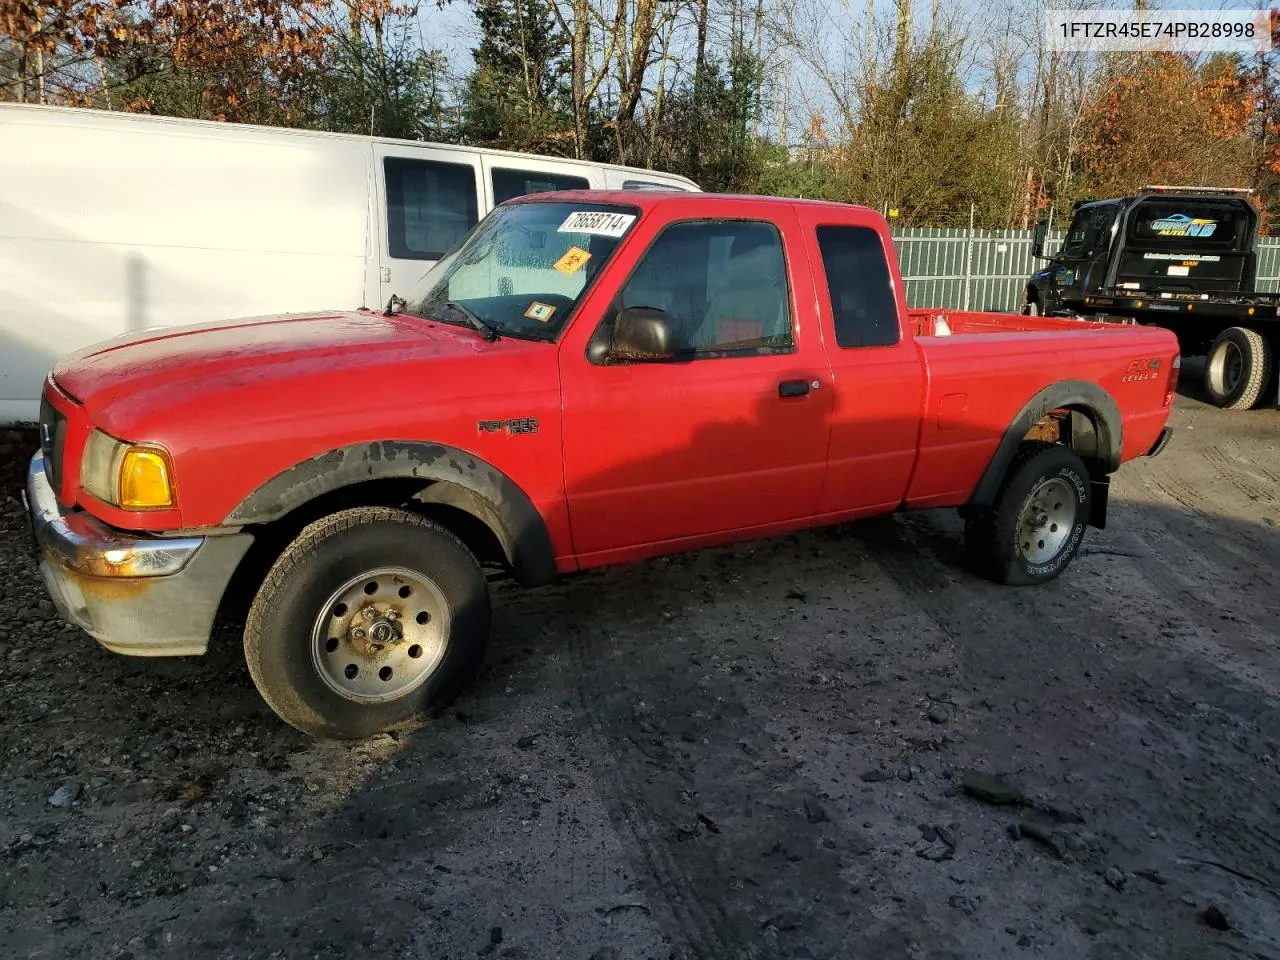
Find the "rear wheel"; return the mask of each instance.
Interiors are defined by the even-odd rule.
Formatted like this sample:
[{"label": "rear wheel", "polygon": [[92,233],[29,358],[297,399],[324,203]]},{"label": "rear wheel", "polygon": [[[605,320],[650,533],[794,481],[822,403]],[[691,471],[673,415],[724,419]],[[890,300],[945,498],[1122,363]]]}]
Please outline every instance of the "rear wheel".
[{"label": "rear wheel", "polygon": [[1205,388],[1211,402],[1221,408],[1245,410],[1255,407],[1267,389],[1272,363],[1270,344],[1262,335],[1249,328],[1234,327],[1226,329],[1215,339],[1209,350],[1205,373]]},{"label": "rear wheel", "polygon": [[972,567],[981,575],[998,583],[1024,585],[1043,583],[1060,575],[1074,558],[1083,539],[1091,508],[1091,489],[1088,471],[1081,459],[1066,446],[1044,442],[1026,442],[1016,456],[993,503],[966,521],[966,545]]},{"label": "rear wheel", "polygon": [[441,526],[410,512],[383,508],[359,508],[334,514],[308,526],[275,563],[257,593],[247,618],[244,641],[247,664],[257,688],[270,707],[289,724],[315,737],[365,738],[447,705],[478,669],[488,641],[490,609],[487,583],[475,558],[459,540]]}]

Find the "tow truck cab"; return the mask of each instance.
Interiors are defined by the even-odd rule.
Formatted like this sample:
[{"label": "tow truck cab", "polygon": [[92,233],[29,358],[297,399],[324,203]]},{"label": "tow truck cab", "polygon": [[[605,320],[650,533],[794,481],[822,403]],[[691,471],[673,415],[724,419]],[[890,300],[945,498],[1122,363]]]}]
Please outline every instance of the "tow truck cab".
[{"label": "tow truck cab", "polygon": [[1207,355],[1206,386],[1210,400],[1219,406],[1241,408],[1256,405],[1270,384],[1276,336],[1277,295],[1256,292],[1258,212],[1250,200],[1253,190],[1236,188],[1147,186],[1132,196],[1077,202],[1061,247],[1049,257],[1043,251],[1048,224],[1037,223],[1033,240],[1033,255],[1048,262],[1028,279],[1023,314],[1067,316],[1162,326],[1176,333],[1183,355]]}]

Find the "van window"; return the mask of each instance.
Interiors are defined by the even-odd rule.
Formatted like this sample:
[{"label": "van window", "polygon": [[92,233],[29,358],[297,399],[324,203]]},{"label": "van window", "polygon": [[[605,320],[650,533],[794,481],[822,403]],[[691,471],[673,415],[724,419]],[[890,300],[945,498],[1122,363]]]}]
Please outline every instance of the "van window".
[{"label": "van window", "polygon": [[901,338],[897,304],[885,253],[878,232],[866,227],[821,226],[816,229],[833,314],[836,342],[842,348],[896,345]]},{"label": "van window", "polygon": [[629,179],[623,182],[622,189],[627,190],[641,190],[662,191],[689,192],[686,188],[669,183]]},{"label": "van window", "polygon": [[475,169],[469,165],[388,156],[384,161],[386,185],[389,254],[399,259],[436,260],[456,245],[478,221],[477,187]]},{"label": "van window", "polygon": [[543,192],[562,190],[589,189],[590,183],[586,177],[537,171],[527,171],[515,169],[495,168],[492,172],[492,182],[495,205],[516,197]]}]

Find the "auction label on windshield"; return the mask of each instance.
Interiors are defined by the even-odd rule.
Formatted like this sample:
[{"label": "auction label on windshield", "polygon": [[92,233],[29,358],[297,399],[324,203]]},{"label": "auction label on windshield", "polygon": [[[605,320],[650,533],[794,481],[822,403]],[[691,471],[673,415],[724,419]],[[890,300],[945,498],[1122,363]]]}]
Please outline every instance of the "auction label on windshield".
[{"label": "auction label on windshield", "polygon": [[612,237],[621,237],[635,219],[635,215],[597,211],[575,211],[569,215],[559,227],[558,232],[573,232]]}]

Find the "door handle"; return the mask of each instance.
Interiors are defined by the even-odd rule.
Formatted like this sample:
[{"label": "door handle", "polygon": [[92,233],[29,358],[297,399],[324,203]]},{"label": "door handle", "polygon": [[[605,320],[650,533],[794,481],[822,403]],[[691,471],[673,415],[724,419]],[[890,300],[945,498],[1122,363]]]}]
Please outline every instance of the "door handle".
[{"label": "door handle", "polygon": [[799,379],[782,381],[779,385],[778,391],[780,397],[795,397],[807,395],[811,389],[808,380]]}]

